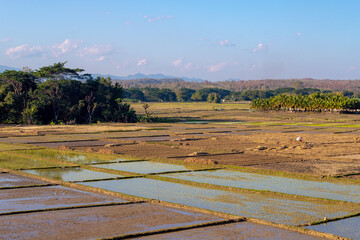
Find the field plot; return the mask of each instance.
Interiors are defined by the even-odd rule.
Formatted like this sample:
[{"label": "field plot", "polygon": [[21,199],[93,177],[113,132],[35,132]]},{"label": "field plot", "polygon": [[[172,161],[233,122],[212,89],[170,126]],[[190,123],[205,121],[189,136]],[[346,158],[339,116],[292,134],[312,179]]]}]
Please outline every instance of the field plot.
[{"label": "field plot", "polygon": [[90,140],[86,140],[82,141],[72,141],[54,142],[39,142],[31,143],[38,146],[49,147],[59,147],[63,146],[70,147],[81,147],[85,146],[89,147],[96,146],[103,146],[107,144],[111,144],[113,142],[109,141]]},{"label": "field plot", "polygon": [[88,180],[109,179],[114,179],[120,177],[124,177],[123,175],[100,172],[79,168],[63,168],[59,169],[45,169],[27,170],[23,170],[23,173],[24,172],[43,177],[57,180],[66,181],[84,181]]},{"label": "field plot", "polygon": [[326,182],[309,181],[296,179],[250,173],[246,173],[237,171],[219,170],[211,171],[180,173],[172,173],[161,176],[201,183],[240,188],[261,190],[306,196],[353,202],[360,203],[360,189],[358,185],[344,184],[338,184]]},{"label": "field plot", "polygon": [[0,175],[0,188],[5,188],[14,187],[35,185],[42,184],[45,182],[38,180],[26,177],[14,175],[9,173],[3,173],[1,174]]},{"label": "field plot", "polygon": [[0,191],[0,214],[24,211],[65,207],[72,207],[78,205],[103,204],[114,202],[125,202],[125,200],[107,196],[71,189],[60,186],[49,186],[47,187],[37,187],[18,189],[4,189]]},{"label": "field plot", "polygon": [[0,152],[5,151],[9,151],[23,149],[29,149],[36,148],[36,146],[28,145],[11,144],[0,144]]},{"label": "field plot", "polygon": [[75,135],[47,135],[43,136],[35,136],[15,137],[2,138],[1,137],[0,142],[6,143],[10,143],[21,144],[21,143],[25,144],[38,143],[55,142],[84,141],[88,140],[90,141],[95,140],[88,137],[87,138],[81,137],[79,137]]},{"label": "field plot", "polygon": [[120,158],[113,155],[112,156],[106,155],[87,153],[82,152],[63,151],[48,149],[44,149],[40,150],[34,150],[20,151],[16,151],[16,153],[20,153],[29,156],[40,158],[50,159],[69,162],[77,164],[89,164],[102,163],[112,161],[118,162],[119,161],[129,161],[126,159]]},{"label": "field plot", "polygon": [[352,217],[354,218],[349,218],[340,220],[312,226],[307,226],[306,228],[322,232],[330,233],[352,239],[360,239],[360,217]]},{"label": "field plot", "polygon": [[281,239],[286,240],[301,239],[305,240],[326,239],[309,235],[286,230],[263,225],[253,223],[249,222],[242,222],[240,223],[234,223],[220,226],[216,226],[208,227],[197,229],[186,230],[178,232],[161,234],[150,236],[135,238],[133,239],[144,240],[167,240],[171,239],[172,240],[179,239],[196,240],[200,239],[204,240],[223,239],[244,239],[277,240]]},{"label": "field plot", "polygon": [[30,156],[28,157],[13,155],[2,153],[0,153],[0,168],[13,169],[21,169],[26,168],[24,169],[35,168],[55,167],[59,167],[64,166],[61,164],[47,161],[38,159],[35,158]]},{"label": "field plot", "polygon": [[226,191],[202,188],[194,186],[189,186],[181,184],[141,178],[135,179],[130,179],[107,181],[87,182],[82,184],[88,186],[94,187],[146,198],[157,199],[164,201],[187,205],[242,216],[256,218],[282,224],[295,225],[305,224],[322,220],[326,216],[329,218],[344,216],[356,212],[360,212],[360,204],[329,202],[314,202],[302,200],[298,200],[279,196],[254,193],[234,193]]},{"label": "field plot", "polygon": [[[35,213],[23,214],[21,218],[15,215],[11,216],[0,216],[2,223],[0,230],[0,235],[6,239],[13,239],[22,238],[26,235],[28,238],[57,239],[93,239],[145,232],[170,228],[218,221],[223,219],[209,215],[200,214],[193,212],[185,211],[148,204],[131,204],[129,205],[111,206],[46,212],[47,213]],[[56,227],[49,228],[49,222]],[[13,229],[14,224],[19,227]]]},{"label": "field plot", "polygon": [[99,168],[103,168],[122,171],[136,173],[141,173],[148,174],[155,173],[170,172],[185,171],[190,170],[185,167],[186,166],[181,165],[167,164],[163,163],[151,162],[143,161],[145,162],[129,162],[115,163],[96,165],[92,165]]}]

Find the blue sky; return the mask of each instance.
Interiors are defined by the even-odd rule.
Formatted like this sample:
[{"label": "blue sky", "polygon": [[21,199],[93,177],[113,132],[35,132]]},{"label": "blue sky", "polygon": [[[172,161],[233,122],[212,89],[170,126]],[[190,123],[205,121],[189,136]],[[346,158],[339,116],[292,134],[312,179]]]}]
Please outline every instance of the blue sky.
[{"label": "blue sky", "polygon": [[9,0],[0,0],[1,11],[0,18],[0,64],[20,68],[27,66],[33,69],[59,62],[68,61],[67,66],[84,68],[87,72],[118,75],[161,73],[176,76],[198,77],[212,81],[226,80],[232,78],[246,80],[250,79],[281,78],[301,78],[360,79],[360,1],[354,0],[297,0],[278,1],[274,0],[165,0],[136,0],[72,1],[68,0],[56,1],[33,0],[29,1]]}]

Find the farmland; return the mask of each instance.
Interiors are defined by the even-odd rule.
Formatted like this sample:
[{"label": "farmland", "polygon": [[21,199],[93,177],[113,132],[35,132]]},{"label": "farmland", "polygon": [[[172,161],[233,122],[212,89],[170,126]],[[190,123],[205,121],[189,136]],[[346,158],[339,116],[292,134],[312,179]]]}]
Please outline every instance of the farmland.
[{"label": "farmland", "polygon": [[[28,234],[27,229],[36,224],[36,232],[31,233],[29,238],[37,238],[52,233],[55,238],[110,238],[171,239],[181,236],[185,239],[212,238],[230,238],[240,234],[245,238],[282,239],[332,239],[345,238],[360,239],[358,231],[360,208],[360,158],[359,117],[355,114],[291,112],[270,112],[250,111],[248,102],[226,104],[200,103],[149,103],[154,121],[149,123],[100,123],[89,125],[60,125],[44,126],[0,125],[0,194],[4,203],[0,205],[0,216],[5,224],[0,230],[0,235],[5,238],[22,238]],[[56,223],[65,222],[58,228],[43,224],[50,218]],[[132,104],[138,114],[145,114],[141,103]],[[30,204],[27,195],[36,196],[36,204]],[[22,225],[9,234],[12,224]],[[86,227],[94,230],[83,231]],[[296,141],[299,136],[303,141]]]}]

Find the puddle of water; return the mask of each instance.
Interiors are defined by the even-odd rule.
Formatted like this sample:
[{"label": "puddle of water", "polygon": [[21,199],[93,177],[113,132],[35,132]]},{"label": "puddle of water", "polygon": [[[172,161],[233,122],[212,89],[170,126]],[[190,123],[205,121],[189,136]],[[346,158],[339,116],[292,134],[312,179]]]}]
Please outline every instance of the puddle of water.
[{"label": "puddle of water", "polygon": [[234,171],[222,170],[215,171],[194,172],[184,173],[175,173],[163,175],[166,177],[185,180],[202,183],[206,183],[224,186],[260,190],[268,190],[270,191],[314,197],[353,202],[360,203],[360,189],[358,185],[342,184],[337,184],[326,182],[321,182],[301,180],[281,177]]},{"label": "puddle of water", "polygon": [[36,168],[61,166],[60,164],[44,161],[32,158],[31,156],[27,157],[23,157],[5,154],[6,153],[0,153],[0,168],[10,169],[31,168]]},{"label": "puddle of water", "polygon": [[181,239],[192,240],[196,240],[201,239],[205,240],[222,239],[247,239],[276,240],[280,239],[285,240],[317,240],[324,239],[313,236],[283,229],[264,225],[257,224],[249,222],[241,222],[239,223],[235,223],[209,227],[203,228],[198,228],[169,233],[160,234],[151,236],[147,236],[133,239],[150,240],[177,240]]},{"label": "puddle of water", "polygon": [[251,217],[283,224],[295,225],[322,220],[325,215],[329,218],[347,215],[352,212],[360,210],[360,206],[350,204],[346,204],[329,203],[327,204],[293,200],[280,197],[254,193],[234,193],[220,190],[208,189],[192,186],[169,182],[155,180],[151,179],[138,178],[136,179],[129,179],[81,183],[84,185],[146,198],[156,199],[181,204],[242,216]]},{"label": "puddle of water", "polygon": [[24,172],[44,177],[58,180],[67,181],[81,181],[88,180],[105,179],[110,178],[123,177],[122,175],[114,174],[107,173],[94,171],[80,168],[62,168],[60,169],[45,169],[27,170],[23,170],[23,173]]},{"label": "puddle of water", "polygon": [[360,217],[352,217],[354,218],[349,218],[331,222],[324,224],[311,226],[307,226],[306,228],[314,230],[321,232],[329,233],[348,238],[360,240]]},{"label": "puddle of water", "polygon": [[44,158],[53,159],[61,161],[65,161],[72,162],[78,164],[89,164],[100,163],[108,161],[128,161],[125,159],[112,158],[112,160],[106,159],[101,158],[99,155],[75,153],[73,152],[65,152],[53,150],[45,149],[42,150],[35,150],[17,151],[21,153],[34,156]]},{"label": "puddle of water", "polygon": [[153,173],[165,172],[172,171],[176,171],[187,170],[184,166],[180,165],[169,164],[153,162],[143,161],[145,162],[131,162],[117,163],[103,164],[94,166],[99,168],[103,168],[116,170],[129,172],[146,174]]}]

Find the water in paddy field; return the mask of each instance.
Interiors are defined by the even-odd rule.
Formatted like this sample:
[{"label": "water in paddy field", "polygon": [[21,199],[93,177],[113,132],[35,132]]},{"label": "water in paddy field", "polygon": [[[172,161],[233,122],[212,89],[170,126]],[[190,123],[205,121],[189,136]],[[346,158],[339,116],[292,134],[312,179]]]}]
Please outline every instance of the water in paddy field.
[{"label": "water in paddy field", "polygon": [[274,176],[240,172],[239,171],[219,170],[214,171],[191,172],[185,173],[174,173],[162,175],[166,177],[190,181],[202,183],[224,186],[260,190],[267,190],[277,192],[313,197],[353,202],[360,203],[360,188],[358,185],[344,184],[338,184],[326,182],[308,181]]},{"label": "water in paddy field", "polygon": [[153,162],[143,161],[145,162],[130,162],[116,163],[106,164],[96,165],[96,167],[122,171],[137,173],[147,174],[152,173],[157,173],[173,171],[179,171],[188,170],[187,168],[182,165],[167,164],[163,163]]},{"label": "water in paddy field", "polygon": [[[286,197],[255,193],[234,193],[226,191],[210,189],[169,182],[143,178],[130,179],[92,182],[80,183],[84,185],[146,198],[156,199],[164,201],[187,205],[242,216],[256,218],[282,224],[295,225],[303,224],[322,220],[324,216],[331,218],[347,215],[354,211],[354,205],[349,206],[345,204],[340,205],[336,203],[311,202],[299,200],[287,199]],[[360,211],[360,206],[355,206],[356,211]]]},{"label": "water in paddy field", "polygon": [[110,178],[123,177],[123,175],[106,173],[79,168],[62,168],[58,169],[45,169],[27,170],[23,170],[23,173],[24,172],[36,175],[43,177],[59,180],[66,181],[82,181],[89,180],[106,179]]},{"label": "water in paddy field", "polygon": [[54,151],[52,150],[45,149],[43,150],[36,150],[18,151],[24,154],[31,155],[37,157],[52,159],[61,161],[65,161],[72,162],[78,164],[89,164],[100,163],[108,161],[127,161],[126,159],[122,159],[114,157],[113,156],[113,160],[104,159],[99,155],[85,154],[69,152]]},{"label": "water in paddy field", "polygon": [[0,213],[6,213],[18,211],[22,211],[53,208],[77,206],[91,204],[102,204],[114,202],[126,202],[125,200],[108,196],[72,189],[60,186],[50,186],[46,187],[23,188],[20,192],[16,189],[4,189],[0,191]]},{"label": "water in paddy field", "polygon": [[306,228],[314,230],[321,232],[329,233],[333,234],[352,239],[360,240],[360,217],[351,217],[353,218],[349,218],[331,222],[325,223],[327,224],[322,224],[311,226],[307,226]]}]

